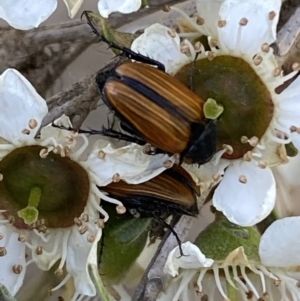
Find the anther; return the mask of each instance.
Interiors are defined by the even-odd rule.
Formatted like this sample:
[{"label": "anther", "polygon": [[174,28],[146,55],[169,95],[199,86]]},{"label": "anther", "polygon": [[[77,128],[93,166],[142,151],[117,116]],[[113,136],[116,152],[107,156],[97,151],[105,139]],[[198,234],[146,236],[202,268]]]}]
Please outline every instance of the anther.
[{"label": "anther", "polygon": [[216,56],[214,52],[212,51],[208,51],[207,54],[207,59],[210,61],[212,61],[215,57]]},{"label": "anther", "polygon": [[88,222],[89,220],[89,215],[86,213],[82,213],[80,219],[85,222]]},{"label": "anther", "polygon": [[162,8],[163,11],[166,12],[170,12],[171,11],[171,7],[168,5],[164,5]]},{"label": "anther", "polygon": [[151,151],[151,145],[148,143],[146,143],[143,148],[143,153],[145,154],[149,154]]},{"label": "anther", "polygon": [[15,274],[20,274],[21,273],[23,269],[22,265],[13,265],[12,269]]},{"label": "anther", "polygon": [[59,268],[55,270],[54,273],[56,276],[62,276],[63,274],[63,269]]},{"label": "anther", "polygon": [[280,75],[281,73],[281,69],[282,68],[278,67],[276,68],[275,68],[273,72],[273,76],[276,77]]},{"label": "anther", "polygon": [[276,279],[275,281],[274,279],[274,284],[277,288],[281,283],[281,280],[280,279]]},{"label": "anther", "polygon": [[189,52],[190,51],[189,46],[185,44],[181,44],[180,49],[181,53],[184,53],[185,54]]},{"label": "anther", "polygon": [[43,247],[42,246],[38,246],[35,251],[35,252],[37,255],[41,255],[43,252]]},{"label": "anther", "polygon": [[299,128],[295,126],[291,126],[290,129],[291,133],[293,133],[298,132]]},{"label": "anther", "polygon": [[219,20],[218,23],[218,27],[220,27],[221,28],[226,26],[226,21],[224,20]]},{"label": "anther", "polygon": [[126,208],[124,206],[120,205],[119,204],[116,208],[117,213],[120,214],[124,214],[126,212]]},{"label": "anther", "polygon": [[25,128],[25,129],[22,130],[22,133],[26,135],[29,135],[30,134],[30,130]]},{"label": "anther", "polygon": [[246,18],[242,18],[239,23],[239,25],[243,26],[247,25],[248,21],[248,19]]},{"label": "anther", "polygon": [[75,217],[74,220],[74,224],[78,226],[78,227],[82,226],[82,221],[77,217]]},{"label": "anther", "polygon": [[71,131],[70,134],[72,138],[77,138],[78,136],[78,132],[76,131]]},{"label": "anther", "polygon": [[204,296],[204,293],[198,289],[196,289],[195,292],[197,296],[202,297]]},{"label": "anther", "polygon": [[98,153],[98,158],[102,160],[106,157],[106,153],[102,150],[101,149]]},{"label": "anther", "polygon": [[79,228],[79,233],[82,235],[88,231],[89,227],[86,225],[84,225]]},{"label": "anther", "polygon": [[210,45],[213,47],[217,47],[218,45],[218,40],[217,39],[213,39],[213,37],[210,41]]},{"label": "anther", "polygon": [[250,151],[248,151],[244,154],[243,159],[245,161],[251,162],[249,161],[251,161],[253,156],[252,157],[252,152]]},{"label": "anther", "polygon": [[66,137],[65,142],[68,144],[72,144],[74,142],[74,138],[70,137]]},{"label": "anther", "polygon": [[260,65],[263,59],[260,55],[256,55],[253,60],[254,65],[256,66]]},{"label": "anther", "polygon": [[18,237],[18,241],[22,242],[26,242],[27,240],[27,236],[23,234],[20,234]]},{"label": "anther", "polygon": [[200,43],[199,41],[195,43],[194,48],[197,53],[201,51],[201,45],[202,47],[201,41]]},{"label": "anther", "polygon": [[61,148],[60,153],[60,155],[63,159],[66,155],[66,153],[65,148]]},{"label": "anther", "polygon": [[263,43],[261,46],[261,50],[266,53],[268,53],[270,48],[269,44],[267,43]]},{"label": "anther", "polygon": [[258,166],[263,169],[265,169],[267,166],[267,162],[263,160],[261,160],[258,162]]},{"label": "anther", "polygon": [[163,167],[165,167],[167,169],[172,167],[173,166],[173,162],[171,160],[167,160],[163,162]]},{"label": "anther", "polygon": [[255,147],[256,147],[259,141],[259,138],[255,136],[254,136],[250,138],[248,142],[249,142],[250,146]]},{"label": "anther", "polygon": [[232,146],[227,144],[223,144],[222,147],[225,151],[226,149],[226,153],[230,155],[233,154],[233,147]]},{"label": "anther", "polygon": [[270,21],[271,19],[271,21],[275,18],[276,14],[274,11],[270,11],[272,12],[269,12],[268,17]]},{"label": "anther", "polygon": [[292,64],[292,69],[293,71],[297,71],[300,70],[300,64],[296,62]]},{"label": "anther", "polygon": [[97,224],[98,227],[102,229],[104,228],[104,220],[102,219],[98,219]]},{"label": "anther", "polygon": [[42,159],[46,158],[47,157],[49,153],[47,149],[41,149],[41,150],[39,154]]},{"label": "anther", "polygon": [[51,151],[55,154],[56,154],[60,152],[60,148],[61,147],[58,146],[54,147],[55,148]]},{"label": "anther", "polygon": [[4,234],[2,233],[0,233],[0,240],[2,240],[4,238]]},{"label": "anther", "polygon": [[15,217],[11,215],[6,219],[8,220],[10,224],[14,224],[15,222]]},{"label": "anther", "polygon": [[38,123],[35,119],[30,119],[28,123],[30,129],[33,129],[37,127]]},{"label": "anther", "polygon": [[0,181],[2,181],[4,177],[3,178],[3,174],[0,173]]},{"label": "anther", "polygon": [[248,143],[248,139],[249,140],[247,136],[241,136],[241,139],[240,140],[242,144],[244,144]]},{"label": "anther", "polygon": [[239,182],[244,184],[247,183],[247,179],[245,175],[240,175],[239,178]]},{"label": "anther", "polygon": [[120,181],[121,177],[119,173],[115,173],[112,178],[112,181],[115,182],[115,183]]},{"label": "anther", "polygon": [[41,225],[38,230],[39,232],[46,233],[48,229],[45,225]]},{"label": "anther", "polygon": [[29,229],[31,230],[36,229],[37,225],[36,223],[33,223],[29,225]]},{"label": "anther", "polygon": [[253,291],[249,290],[248,292],[245,292],[248,300],[251,300],[252,299],[254,295]]},{"label": "anther", "polygon": [[220,180],[221,176],[221,174],[217,173],[215,174],[214,174],[212,178],[214,180],[212,181],[218,182]]},{"label": "anther", "polygon": [[0,257],[2,257],[6,255],[7,253],[7,251],[5,247],[0,247]]},{"label": "anther", "polygon": [[88,234],[87,240],[90,244],[91,243],[95,241],[95,235],[90,234],[89,236]]},{"label": "anther", "polygon": [[198,16],[196,20],[196,24],[199,25],[203,25],[205,22],[204,18],[203,18],[199,16]]},{"label": "anther", "polygon": [[167,32],[169,36],[173,38],[177,36],[175,35],[177,35],[175,30],[170,28],[169,28]]}]

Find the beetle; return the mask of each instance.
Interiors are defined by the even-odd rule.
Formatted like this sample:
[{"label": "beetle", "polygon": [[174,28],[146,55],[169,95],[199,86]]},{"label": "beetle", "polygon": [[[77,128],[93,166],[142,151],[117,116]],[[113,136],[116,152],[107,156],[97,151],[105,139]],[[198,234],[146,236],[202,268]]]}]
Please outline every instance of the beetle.
[{"label": "beetle", "polygon": [[113,182],[105,187],[101,187],[101,190],[107,193],[110,197],[119,199],[133,216],[142,218],[149,217],[157,219],[175,235],[175,236],[180,246],[180,240],[171,226],[164,221],[171,215],[177,217],[184,215],[194,216],[198,215],[197,197],[200,196],[200,190],[187,171],[182,167],[178,165],[173,165],[173,167],[166,170],[154,178],[146,182],[138,184],[129,184],[123,181]]},{"label": "beetle", "polygon": [[98,32],[89,17],[88,12],[84,12],[89,25],[97,36],[111,47],[121,51],[121,56],[136,60],[135,62],[129,61],[120,63],[99,73],[96,77],[96,83],[99,88],[103,101],[115,114],[120,121],[121,129],[127,133],[117,131],[112,128],[105,128],[101,131],[90,131],[94,134],[98,133],[123,140],[137,143],[142,145],[148,143],[156,149],[150,153],[164,152],[170,154],[180,154],[180,162],[204,164],[209,161],[216,152],[217,136],[216,122],[205,118],[203,111],[204,101],[178,80],[167,74],[163,64],[148,57],[135,52],[128,48],[119,46],[108,40]]}]

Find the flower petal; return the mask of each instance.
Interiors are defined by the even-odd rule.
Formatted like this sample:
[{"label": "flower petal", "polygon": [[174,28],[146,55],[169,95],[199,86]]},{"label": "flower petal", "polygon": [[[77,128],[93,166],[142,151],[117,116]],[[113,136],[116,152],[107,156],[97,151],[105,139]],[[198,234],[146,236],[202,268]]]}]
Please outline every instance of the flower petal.
[{"label": "flower petal", "polygon": [[[104,147],[97,148],[88,158],[87,162],[91,171],[97,176],[100,182],[97,183],[98,186],[105,186],[112,182],[113,177],[116,173],[120,175],[120,178],[128,183],[135,184],[141,183],[147,181],[161,173],[166,169],[163,165],[165,161],[169,160],[173,163],[174,159],[172,157],[168,157],[168,155],[162,154],[151,156],[143,154],[143,147],[135,144],[131,144],[127,146],[115,149],[109,144]],[[100,151],[105,157],[101,159],[98,155]]]},{"label": "flower petal", "polygon": [[197,269],[203,267],[211,267],[215,260],[205,257],[205,256],[198,247],[190,242],[186,242],[181,245],[184,256],[181,256],[180,252],[179,247],[174,248],[169,254],[164,268],[165,273],[172,275],[174,277],[179,274],[178,272],[179,268],[188,269]]},{"label": "flower petal", "polygon": [[[0,225],[0,233],[5,236],[0,240],[0,248],[5,247],[7,254],[4,256],[0,256],[0,265],[1,269],[0,276],[0,283],[4,285],[9,291],[14,296],[20,288],[23,283],[24,278],[26,269],[25,248],[26,247],[25,243],[18,241],[18,233],[14,232],[12,228],[8,226]],[[22,266],[22,271],[18,274],[13,272],[13,266],[18,265]]]},{"label": "flower petal", "polygon": [[[14,142],[14,139],[25,141],[34,138],[42,120],[48,111],[45,100],[39,95],[27,79],[16,70],[12,69],[7,69],[0,77],[0,105],[1,109],[0,120],[0,136],[10,142]],[[32,118],[37,122],[37,126],[33,129],[29,129],[29,122]],[[25,129],[30,130],[30,134],[28,135],[21,133]]]},{"label": "flower petal", "polygon": [[109,14],[110,14],[114,12],[119,12],[125,14],[131,13],[136,11],[140,8],[141,4],[141,0],[113,0],[115,1],[107,0],[99,0],[98,4],[98,8],[99,12],[104,18],[108,18]]},{"label": "flower petal", "polygon": [[77,13],[81,6],[84,0],[64,0],[65,5],[67,6],[68,12],[70,18],[74,18],[74,17]]},{"label": "flower petal", "polygon": [[13,2],[10,0],[1,0],[0,7],[0,18],[2,18],[10,24],[13,27],[17,29],[26,30],[31,29],[37,27],[44,21],[56,10],[57,6],[57,0],[14,0]]},{"label": "flower petal", "polygon": [[287,217],[282,219],[281,219],[274,222],[269,226],[262,236],[259,247],[259,253],[261,260],[264,265],[272,267],[285,267],[300,266],[300,241],[298,235],[298,231],[300,227],[300,217]]},{"label": "flower petal", "polygon": [[[270,44],[276,40],[276,28],[278,20],[281,3],[281,0],[267,0],[263,1],[259,0],[253,0],[249,1],[241,0],[225,0],[221,6],[219,14],[220,14],[220,20],[226,21],[226,25],[222,27],[218,27],[220,45],[221,49],[231,51],[236,54],[246,54],[250,57],[259,52],[262,44],[266,43]],[[246,25],[239,25],[245,21]],[[274,12],[273,20],[270,19]]]},{"label": "flower petal", "polygon": [[166,72],[172,75],[176,73],[177,70],[184,65],[190,62],[190,59],[180,51],[180,38],[175,32],[173,37],[169,34],[170,30],[168,27],[158,24],[154,24],[144,30],[146,31],[136,39],[134,41],[131,46],[131,49],[136,52],[140,53],[164,64]]},{"label": "flower petal", "polygon": [[[237,161],[236,163],[228,167],[222,180],[215,192],[213,198],[213,204],[217,210],[222,211],[225,216],[233,223],[243,226],[252,226],[264,219],[274,209],[276,193],[275,181],[272,172],[269,168],[263,169],[260,168],[251,162],[243,162]],[[241,176],[245,176],[247,182],[242,184],[239,180]]]},{"label": "flower petal", "polygon": [[88,242],[88,237],[91,233],[88,231],[82,235],[79,232],[77,227],[73,227],[71,236],[68,243],[67,254],[66,267],[68,272],[74,279],[74,283],[76,290],[76,294],[82,294],[88,296],[96,296],[96,290],[88,272],[88,264],[92,264],[97,265],[97,244],[101,237],[102,229],[97,229],[93,243]]}]

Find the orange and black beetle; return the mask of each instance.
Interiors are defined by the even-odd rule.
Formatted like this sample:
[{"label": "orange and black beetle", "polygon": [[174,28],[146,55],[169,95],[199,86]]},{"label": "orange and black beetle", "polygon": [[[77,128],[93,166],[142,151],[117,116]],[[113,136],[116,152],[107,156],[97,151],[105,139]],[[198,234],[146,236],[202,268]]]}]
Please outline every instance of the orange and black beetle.
[{"label": "orange and black beetle", "polygon": [[[210,160],[216,151],[217,133],[215,122],[206,120],[203,113],[203,107],[204,101],[183,84],[171,76],[164,72],[164,66],[158,62],[124,47],[120,47],[99,34],[86,13],[88,23],[96,34],[111,47],[115,48],[121,51],[123,55],[138,62],[125,62],[97,75],[96,81],[103,99],[106,104],[121,121],[121,128],[129,134],[122,133],[109,128],[104,128],[100,133],[107,136],[141,144],[150,143],[156,150],[150,153],[164,152],[171,154],[181,154],[181,162],[202,164]],[[156,65],[156,69],[149,65]]]},{"label": "orange and black beetle", "polygon": [[149,181],[139,184],[129,184],[123,181],[115,182],[99,189],[106,192],[111,197],[120,200],[130,213],[136,217],[151,217],[160,221],[163,225],[171,230],[180,245],[180,241],[176,233],[170,225],[165,222],[165,219],[171,215],[176,216],[186,215],[195,216],[198,214],[197,200],[197,196],[200,196],[200,190],[186,170],[176,164],[171,168],[166,170],[162,173]]}]

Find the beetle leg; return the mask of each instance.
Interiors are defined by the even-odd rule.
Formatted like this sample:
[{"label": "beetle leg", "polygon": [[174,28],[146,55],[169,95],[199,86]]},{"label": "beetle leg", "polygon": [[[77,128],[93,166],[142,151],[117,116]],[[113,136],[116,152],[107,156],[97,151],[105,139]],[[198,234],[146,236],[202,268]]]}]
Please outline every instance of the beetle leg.
[{"label": "beetle leg", "polygon": [[158,66],[156,67],[160,70],[165,71],[165,67],[161,62],[157,61],[139,53],[137,53],[126,47],[122,47],[111,41],[110,41],[100,34],[91,21],[86,11],[83,13],[87,19],[88,24],[91,28],[94,33],[99,37],[101,41],[105,42],[108,46],[116,49],[122,51],[121,55],[125,56],[131,59],[144,63],[151,65]]}]

